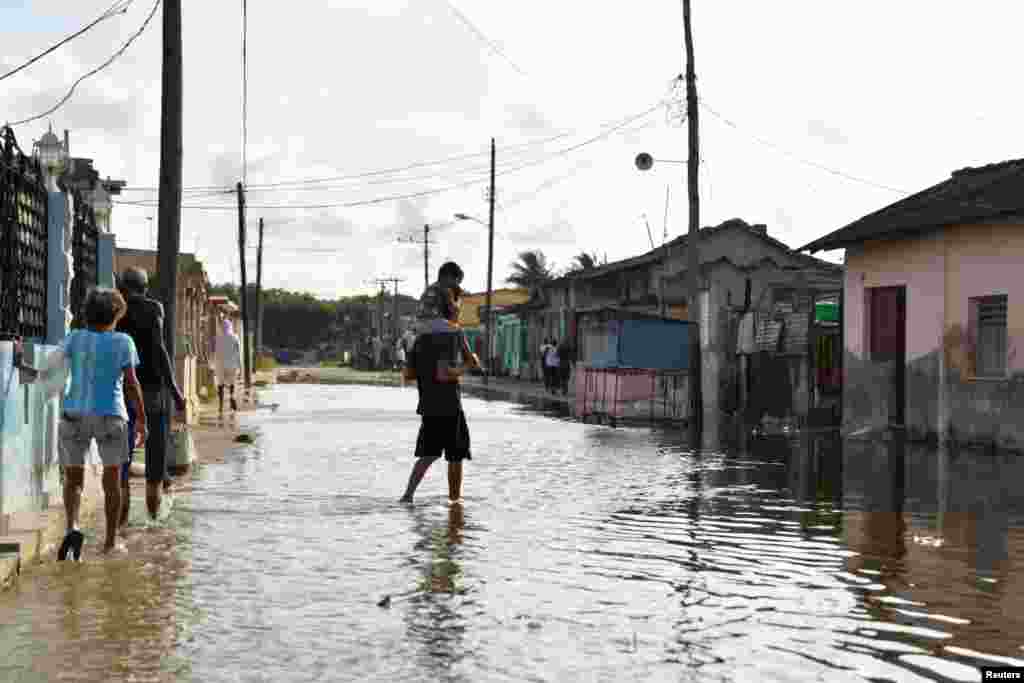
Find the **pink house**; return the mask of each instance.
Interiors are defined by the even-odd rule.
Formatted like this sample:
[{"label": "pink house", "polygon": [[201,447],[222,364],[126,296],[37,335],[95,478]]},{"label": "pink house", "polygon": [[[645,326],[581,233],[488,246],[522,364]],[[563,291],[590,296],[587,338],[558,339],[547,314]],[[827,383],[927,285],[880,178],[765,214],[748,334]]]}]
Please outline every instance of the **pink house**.
[{"label": "pink house", "polygon": [[1024,159],[958,170],[949,179],[881,209],[803,247],[801,251],[845,249],[844,323],[846,383],[843,412],[846,431],[856,433],[882,427],[905,428],[910,436],[951,436],[956,442],[1024,449],[1024,205]]}]

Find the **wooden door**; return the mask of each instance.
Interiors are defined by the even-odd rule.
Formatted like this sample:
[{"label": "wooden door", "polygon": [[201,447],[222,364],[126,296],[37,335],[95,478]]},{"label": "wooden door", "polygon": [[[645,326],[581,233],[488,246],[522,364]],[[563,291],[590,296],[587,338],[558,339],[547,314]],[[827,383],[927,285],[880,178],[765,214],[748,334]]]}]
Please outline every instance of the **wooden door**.
[{"label": "wooden door", "polygon": [[893,368],[889,395],[890,415],[890,423],[901,427],[904,423],[905,409],[906,324],[906,291],[904,285],[895,287],[870,288],[870,318],[869,325],[870,355],[872,361],[892,363]]}]

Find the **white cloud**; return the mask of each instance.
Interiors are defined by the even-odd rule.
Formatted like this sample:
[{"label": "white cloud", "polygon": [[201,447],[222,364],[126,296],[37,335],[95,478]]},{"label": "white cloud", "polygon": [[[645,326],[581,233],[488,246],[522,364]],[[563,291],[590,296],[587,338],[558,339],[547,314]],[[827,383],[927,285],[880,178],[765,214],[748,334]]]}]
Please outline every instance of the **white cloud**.
[{"label": "white cloud", "polygon": [[[619,135],[513,174],[508,169],[555,153],[596,133],[600,125],[642,110],[666,95],[669,79],[684,69],[679,3],[640,3],[626,12],[614,4],[590,3],[583,18],[577,4],[523,0],[514,4],[461,0],[454,4],[526,73],[522,75],[480,41],[441,1],[426,3],[345,0],[328,3],[249,3],[249,184],[345,176],[476,152],[472,159],[316,185],[249,192],[250,206],[341,204],[487,180],[487,144],[493,135],[500,145],[494,281],[502,283],[517,252],[538,245],[558,264],[584,249],[621,259],[650,248],[641,215],[646,213],[659,240],[667,185],[671,185],[670,237],[687,230],[684,166],[663,163],[642,174],[631,163],[640,150],[668,160],[686,160],[686,129],[666,126],[663,111],[650,116],[651,126]],[[899,198],[898,194],[838,177],[790,158],[799,157],[878,183],[916,192],[958,167],[1021,156],[1014,116],[1024,95],[1004,85],[1013,78],[1015,35],[1024,9],[998,0],[985,0],[966,15],[949,2],[930,5],[928,33],[919,31],[919,8],[873,0],[855,7],[702,3],[693,8],[700,97],[736,125],[732,128],[701,110],[701,220],[706,226],[734,216],[768,224],[769,231],[796,247]],[[250,235],[261,215],[267,219],[267,284],[329,295],[367,290],[366,279],[394,272],[413,290],[422,285],[422,249],[397,243],[398,235],[422,235],[423,222],[442,226],[458,211],[486,219],[485,182],[426,197],[348,209],[250,209]],[[83,84],[74,99],[52,118],[55,130],[70,129],[74,153],[94,159],[100,172],[144,188],[158,184],[160,155],[160,12],[152,26],[113,67]],[[240,11],[233,3],[192,3],[184,11],[184,184],[233,187],[241,175]],[[47,108],[75,78],[106,59],[139,25],[150,5],[133,3],[132,10],[5,82],[0,98],[6,119],[15,120]],[[0,33],[8,66],[36,53],[107,9],[110,0],[38,0],[25,9],[0,9]],[[183,211],[183,247],[200,242],[214,280],[228,280],[237,269],[237,217],[233,211]],[[486,278],[487,231],[471,221],[435,230],[431,270],[447,257],[462,261],[470,289],[482,289]],[[121,244],[148,247],[151,207],[118,206],[113,219]],[[24,149],[47,128],[42,120],[16,131]],[[514,148],[565,131],[578,134],[546,145]],[[234,205],[229,196],[189,199],[186,203]],[[125,200],[156,197],[129,190]],[[329,256],[308,249],[339,248]]]}]

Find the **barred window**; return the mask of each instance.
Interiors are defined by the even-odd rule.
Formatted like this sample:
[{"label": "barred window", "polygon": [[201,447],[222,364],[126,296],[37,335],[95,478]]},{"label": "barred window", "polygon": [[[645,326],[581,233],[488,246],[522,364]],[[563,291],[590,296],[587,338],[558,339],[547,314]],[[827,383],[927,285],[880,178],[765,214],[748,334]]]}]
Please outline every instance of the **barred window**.
[{"label": "barred window", "polygon": [[979,377],[1004,377],[1007,371],[1007,355],[1008,337],[1007,333],[1008,303],[1007,294],[970,298],[971,314],[976,339],[975,358],[975,374]]}]

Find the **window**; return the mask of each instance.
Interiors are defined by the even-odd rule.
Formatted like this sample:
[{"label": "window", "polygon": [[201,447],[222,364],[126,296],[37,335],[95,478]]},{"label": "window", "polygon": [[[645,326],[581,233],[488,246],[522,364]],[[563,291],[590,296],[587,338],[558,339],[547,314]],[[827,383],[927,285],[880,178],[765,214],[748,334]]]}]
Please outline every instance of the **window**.
[{"label": "window", "polygon": [[1007,367],[1007,295],[1002,295],[971,298],[970,305],[973,331],[975,332],[975,374],[979,377],[1002,377],[1006,375]]}]

